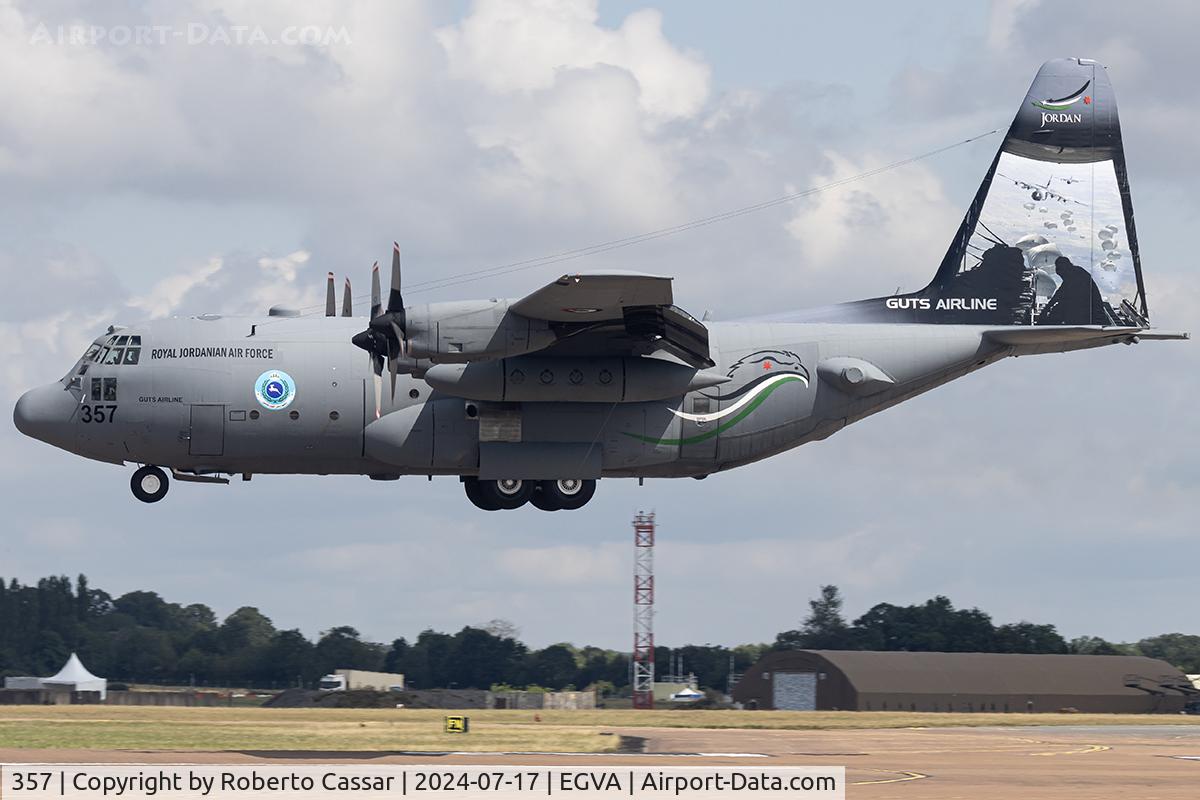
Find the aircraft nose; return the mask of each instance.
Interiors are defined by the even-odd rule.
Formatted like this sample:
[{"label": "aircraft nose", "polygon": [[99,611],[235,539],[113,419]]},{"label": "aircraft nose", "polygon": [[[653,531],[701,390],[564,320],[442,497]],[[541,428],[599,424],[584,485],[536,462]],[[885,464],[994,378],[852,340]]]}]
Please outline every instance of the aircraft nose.
[{"label": "aircraft nose", "polygon": [[64,426],[68,423],[77,404],[76,397],[58,382],[33,389],[23,394],[18,400],[13,413],[14,423],[18,430],[28,436],[52,443],[54,439],[60,436]]}]

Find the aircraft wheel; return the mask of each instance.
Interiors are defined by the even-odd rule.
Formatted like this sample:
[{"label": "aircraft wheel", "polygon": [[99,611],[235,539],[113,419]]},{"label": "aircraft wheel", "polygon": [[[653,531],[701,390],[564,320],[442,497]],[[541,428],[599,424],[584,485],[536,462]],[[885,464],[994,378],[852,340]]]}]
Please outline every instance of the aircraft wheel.
[{"label": "aircraft wheel", "polygon": [[146,465],[136,470],[131,479],[131,488],[134,495],[137,499],[145,503],[154,503],[159,501],[167,494],[169,487],[168,477],[163,470],[155,466]]},{"label": "aircraft wheel", "polygon": [[480,482],[483,494],[496,502],[499,508],[506,510],[512,510],[523,506],[531,497],[536,486],[535,482],[518,479],[500,479]]},{"label": "aircraft wheel", "polygon": [[539,488],[543,497],[543,501],[565,510],[572,510],[580,508],[588,502],[594,494],[596,489],[596,481],[581,479],[560,479],[551,481],[542,481]]},{"label": "aircraft wheel", "polygon": [[468,498],[476,507],[486,511],[495,511],[500,510],[501,506],[491,495],[483,491],[483,483],[478,478],[472,477],[466,477],[463,481],[464,489]]},{"label": "aircraft wheel", "polygon": [[562,510],[563,506],[558,501],[557,494],[544,490],[544,484],[553,482],[544,481],[539,483],[530,499],[530,503],[542,511],[555,511]]}]

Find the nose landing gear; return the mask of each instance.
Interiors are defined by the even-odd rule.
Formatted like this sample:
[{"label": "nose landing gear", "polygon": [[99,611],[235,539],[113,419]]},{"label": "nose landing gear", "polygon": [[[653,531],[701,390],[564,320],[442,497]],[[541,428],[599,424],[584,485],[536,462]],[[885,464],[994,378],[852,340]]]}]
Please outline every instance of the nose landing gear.
[{"label": "nose landing gear", "polygon": [[529,502],[541,510],[550,511],[576,509],[587,503],[595,493],[595,480],[571,479],[532,481],[517,479],[483,480],[473,477],[464,477],[463,482],[466,495],[477,508],[490,511],[516,509]]},{"label": "nose landing gear", "polygon": [[131,481],[131,488],[134,495],[137,499],[145,503],[154,503],[159,501],[167,494],[169,487],[169,481],[165,472],[158,467],[146,465],[141,467],[134,472]]}]

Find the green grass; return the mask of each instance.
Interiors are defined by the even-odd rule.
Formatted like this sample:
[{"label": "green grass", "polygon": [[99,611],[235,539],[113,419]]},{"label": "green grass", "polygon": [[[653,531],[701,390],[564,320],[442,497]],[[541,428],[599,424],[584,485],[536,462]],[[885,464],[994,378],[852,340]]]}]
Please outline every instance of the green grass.
[{"label": "green grass", "polygon": [[[186,708],[100,706],[0,706],[0,748],[179,750],[348,750],[608,752],[619,747],[619,737],[608,734],[613,728],[670,728],[831,730],[979,726],[1165,724],[1200,724],[1200,717],[1164,715],[1030,714],[950,714],[883,712],[653,711],[613,710],[579,711],[520,711],[510,710],[453,712],[411,709],[358,710],[354,709]],[[446,713],[466,713],[471,719],[471,734],[443,734],[442,723]]]}]

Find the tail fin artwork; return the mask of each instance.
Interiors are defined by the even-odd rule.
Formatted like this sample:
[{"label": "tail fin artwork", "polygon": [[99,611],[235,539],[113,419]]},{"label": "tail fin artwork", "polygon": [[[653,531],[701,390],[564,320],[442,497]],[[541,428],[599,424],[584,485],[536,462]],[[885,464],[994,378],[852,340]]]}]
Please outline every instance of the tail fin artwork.
[{"label": "tail fin artwork", "polygon": [[920,291],[843,305],[844,318],[866,321],[963,324],[1148,327],[1149,319],[1115,97],[1104,66],[1088,59],[1057,59],[1042,65],[931,283]]}]

